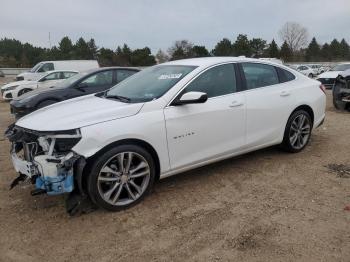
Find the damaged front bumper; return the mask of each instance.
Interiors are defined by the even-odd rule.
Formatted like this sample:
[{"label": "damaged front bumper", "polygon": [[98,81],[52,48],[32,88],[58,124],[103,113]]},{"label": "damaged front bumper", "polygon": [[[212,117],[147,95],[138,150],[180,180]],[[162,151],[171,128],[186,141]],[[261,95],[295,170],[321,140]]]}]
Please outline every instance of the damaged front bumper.
[{"label": "damaged front bumper", "polygon": [[[75,183],[75,175],[82,172],[83,165],[80,163],[85,163],[85,159],[71,150],[74,145],[82,138],[79,130],[73,130],[54,132],[42,132],[25,129],[12,124],[5,133],[6,137],[12,142],[11,153],[12,162],[15,170],[21,175],[11,184],[11,188],[15,186],[20,180],[31,180],[35,185],[36,189],[32,191],[32,195],[46,193],[49,195],[54,195],[73,192],[76,184],[81,188],[81,183]],[[81,177],[81,174],[77,176]]]}]

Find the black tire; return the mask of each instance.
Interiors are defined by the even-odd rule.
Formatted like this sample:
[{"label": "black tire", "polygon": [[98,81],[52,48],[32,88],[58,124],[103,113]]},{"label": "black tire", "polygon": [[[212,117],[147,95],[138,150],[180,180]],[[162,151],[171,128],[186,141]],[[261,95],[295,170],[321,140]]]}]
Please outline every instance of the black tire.
[{"label": "black tire", "polygon": [[23,89],[19,91],[17,96],[19,97],[24,94],[29,92],[33,90],[31,89],[26,88],[24,89]]},{"label": "black tire", "polygon": [[314,75],[311,73],[307,76],[310,78],[313,78]]},{"label": "black tire", "polygon": [[[121,145],[110,149],[93,159],[87,174],[87,192],[92,201],[98,206],[109,211],[119,211],[133,206],[140,202],[151,190],[153,187],[156,175],[155,163],[150,153],[140,146],[132,145]],[[142,157],[148,164],[147,170],[149,171],[149,175],[147,175],[148,183],[144,188],[141,194],[137,193],[134,187],[133,187],[136,198],[130,203],[126,202],[125,204],[121,203],[112,204],[103,198],[101,194],[106,196],[107,192],[111,192],[113,187],[114,189],[113,193],[110,193],[108,198],[111,202],[111,199],[116,197],[118,191],[119,193],[117,198],[117,202],[123,200],[122,196],[131,197],[126,187],[131,188],[129,182],[125,182],[122,177],[128,175],[112,175],[112,173],[103,172],[104,167],[108,167],[108,163],[115,163],[115,167],[114,172],[119,172],[120,168],[116,166],[120,164],[112,161],[123,152],[127,153],[132,153]],[[108,178],[113,178],[119,177],[120,179],[113,184],[113,182],[99,182],[101,172],[102,173],[107,174]],[[102,193],[102,186],[106,186],[106,192]],[[119,182],[119,187],[114,187],[114,186]],[[135,169],[135,165],[131,164]],[[132,182],[136,182],[134,178]],[[101,187],[100,183],[104,183]]]},{"label": "black tire", "polygon": [[39,109],[53,104],[59,102],[55,100],[53,100],[49,99],[51,100],[46,100],[39,102],[37,106],[36,105],[36,109]]},{"label": "black tire", "polygon": [[[293,112],[289,118],[286,126],[284,134],[283,141],[281,145],[282,149],[283,149],[288,152],[295,153],[302,151],[307,145],[310,139],[313,125],[312,120],[308,112],[304,110],[298,110],[294,112]],[[293,121],[297,121],[301,116],[301,115],[305,116],[305,120],[309,125],[309,133],[307,137],[303,141],[304,144],[299,148],[292,144],[291,139],[291,134],[294,132],[295,135],[295,131],[292,130],[292,126],[295,122]]]},{"label": "black tire", "polygon": [[346,107],[346,102],[343,102],[341,99],[340,91],[341,85],[340,87],[337,83],[336,86],[335,84],[332,91],[333,99],[333,104],[336,109],[340,110],[344,110]]}]

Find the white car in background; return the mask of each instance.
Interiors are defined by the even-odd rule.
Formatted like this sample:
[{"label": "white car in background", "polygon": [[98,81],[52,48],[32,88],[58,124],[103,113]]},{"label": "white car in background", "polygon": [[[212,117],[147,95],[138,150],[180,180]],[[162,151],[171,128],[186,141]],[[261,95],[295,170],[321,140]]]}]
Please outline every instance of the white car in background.
[{"label": "white car in background", "polygon": [[44,75],[49,71],[60,70],[72,70],[80,72],[83,71],[99,68],[99,64],[98,64],[97,60],[61,60],[57,61],[43,61],[35,65],[30,71],[26,72],[24,72],[16,76],[16,80],[18,81],[25,80],[36,80],[43,76]]},{"label": "white car in background", "polygon": [[317,79],[319,81],[328,89],[332,89],[335,83],[335,81],[338,75],[343,72],[350,69],[350,63],[340,63],[331,68],[330,70],[319,75]]},{"label": "white car in background", "polygon": [[[12,143],[12,160],[16,171],[22,174],[18,180],[27,178],[35,181],[36,189],[32,191],[33,195],[44,193],[51,195],[73,192],[82,196],[88,196],[95,204],[108,210],[117,211],[136,204],[149,192],[157,179],[163,178],[231,157],[274,145],[281,145],[285,150],[295,153],[304,149],[310,140],[312,130],[321,125],[325,117],[326,98],[323,87],[320,83],[282,65],[257,59],[228,57],[211,57],[172,61],[147,68],[116,85],[107,91],[72,99],[40,109],[20,119],[6,131],[6,136]],[[71,203],[75,197],[67,197],[67,207],[76,206]],[[20,157],[24,149],[24,157]]]},{"label": "white car in background", "polygon": [[11,100],[20,96],[23,94],[39,88],[49,88],[54,86],[58,83],[77,74],[77,71],[72,71],[65,70],[61,71],[52,71],[46,72],[44,76],[43,76],[37,80],[31,80],[33,81],[25,80],[12,82],[5,85],[1,87],[2,98],[5,100]]},{"label": "white car in background", "polygon": [[312,78],[317,75],[317,72],[309,66],[305,65],[300,65],[296,67],[296,70],[303,74],[304,75],[310,77],[308,78]]},{"label": "white car in background", "polygon": [[325,72],[326,71],[327,71],[326,67],[322,66],[324,65],[316,64],[309,64],[308,66],[313,69],[316,73],[318,75]]}]

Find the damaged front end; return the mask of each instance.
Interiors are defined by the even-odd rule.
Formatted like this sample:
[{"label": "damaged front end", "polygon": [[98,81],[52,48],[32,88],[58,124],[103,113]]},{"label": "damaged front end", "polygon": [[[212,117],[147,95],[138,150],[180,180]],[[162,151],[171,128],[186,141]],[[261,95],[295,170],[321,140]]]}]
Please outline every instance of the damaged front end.
[{"label": "damaged front end", "polygon": [[348,70],[336,77],[336,79],[335,84],[333,88],[333,103],[336,108],[340,110],[350,110],[350,71]]},{"label": "damaged front end", "polygon": [[36,189],[31,192],[32,195],[46,193],[49,195],[55,195],[73,192],[75,185],[80,183],[75,183],[75,175],[82,172],[83,167],[80,163],[85,163],[85,159],[71,150],[77,144],[81,138],[81,134],[79,129],[53,132],[45,132],[26,129],[12,124],[5,132],[5,136],[9,139],[12,144],[11,151],[11,155],[14,168],[20,174],[18,178],[13,181],[11,188],[15,186],[22,180],[29,180],[35,184]]}]

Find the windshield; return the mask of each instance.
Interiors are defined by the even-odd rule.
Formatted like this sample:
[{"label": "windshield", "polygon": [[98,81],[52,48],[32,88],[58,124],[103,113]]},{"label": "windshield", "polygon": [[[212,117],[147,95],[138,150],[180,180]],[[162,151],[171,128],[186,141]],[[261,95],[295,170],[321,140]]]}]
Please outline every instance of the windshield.
[{"label": "windshield", "polygon": [[28,72],[32,72],[32,73],[36,72],[39,67],[44,63],[41,62],[37,64]]},{"label": "windshield", "polygon": [[341,64],[337,65],[330,69],[330,71],[344,71],[348,69],[350,69],[350,64]]},{"label": "windshield", "polygon": [[106,97],[118,97],[116,96],[127,98],[131,102],[143,102],[150,101],[156,99],[160,97],[164,94],[178,82],[197,67],[193,66],[171,65],[160,65],[148,68],[126,79],[110,89],[110,90],[106,92]]},{"label": "windshield", "polygon": [[87,75],[87,72],[83,72],[76,74],[73,76],[61,82],[60,82],[56,85],[54,86],[57,87],[66,88],[70,86],[75,82],[86,75]]}]

